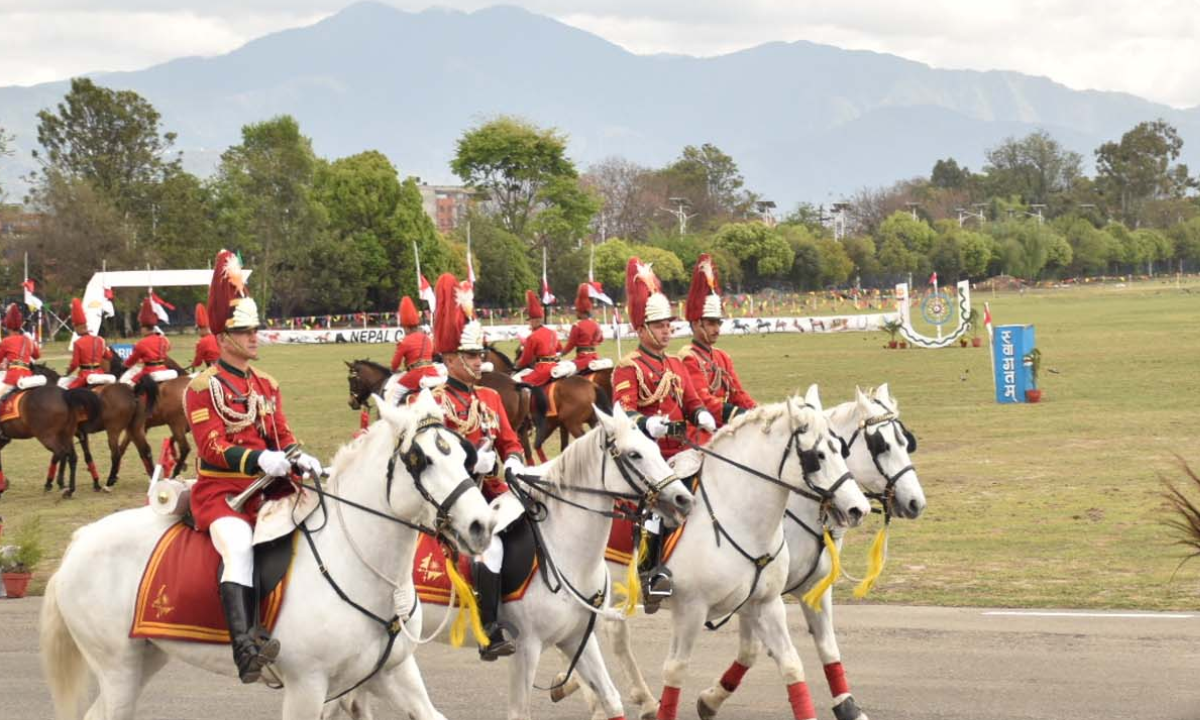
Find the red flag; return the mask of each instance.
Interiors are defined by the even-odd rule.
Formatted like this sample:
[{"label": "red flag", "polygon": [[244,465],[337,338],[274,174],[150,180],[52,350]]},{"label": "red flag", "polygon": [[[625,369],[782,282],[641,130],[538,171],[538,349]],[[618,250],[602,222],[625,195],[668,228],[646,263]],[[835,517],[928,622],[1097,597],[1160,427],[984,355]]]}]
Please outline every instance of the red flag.
[{"label": "red flag", "polygon": [[171,438],[164,438],[158,464],[162,469],[163,476],[170,477],[173,475],[173,470],[176,463],[174,448]]},{"label": "red flag", "polygon": [[935,270],[931,275],[929,280],[929,284],[932,285],[936,285],[937,283],[937,274]]},{"label": "red flag", "polygon": [[993,336],[993,332],[992,317],[991,317],[989,304],[985,302],[984,324],[990,340]]}]

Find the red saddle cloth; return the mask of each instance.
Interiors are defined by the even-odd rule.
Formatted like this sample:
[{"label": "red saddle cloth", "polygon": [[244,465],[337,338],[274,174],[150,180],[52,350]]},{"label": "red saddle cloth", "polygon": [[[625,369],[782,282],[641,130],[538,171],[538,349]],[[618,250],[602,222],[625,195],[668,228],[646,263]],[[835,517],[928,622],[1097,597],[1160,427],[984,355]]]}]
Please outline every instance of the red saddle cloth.
[{"label": "red saddle cloth", "polygon": [[[616,518],[613,522],[607,547],[605,553],[605,560],[627,566],[631,559],[633,550],[633,531],[634,525],[631,520]],[[668,562],[679,540],[687,523],[676,528],[672,529],[665,539],[662,554],[662,563]]]},{"label": "red saddle cloth", "polygon": [[[146,565],[139,587],[130,637],[165,639],[222,644],[229,644],[230,638],[218,591],[220,556],[214,547],[207,532],[197,532],[181,522],[170,527],[160,538]],[[282,581],[262,600],[259,610],[260,624],[269,631],[274,628],[290,576],[290,566]]]},{"label": "red saddle cloth", "polygon": [[[444,606],[449,605],[451,583],[445,567],[448,560],[439,543],[434,537],[422,533],[419,540],[413,566],[413,579],[417,594],[421,601]],[[523,582],[511,590],[506,587],[502,601],[507,603],[522,599],[536,574],[538,564],[535,558]],[[457,564],[458,573],[473,586],[473,579],[471,573],[471,557],[460,553]],[[459,604],[456,598],[455,607]]]},{"label": "red saddle cloth", "polygon": [[5,422],[11,420],[18,419],[21,414],[21,406],[27,391],[23,390],[19,390],[8,395],[0,406],[0,422]]}]

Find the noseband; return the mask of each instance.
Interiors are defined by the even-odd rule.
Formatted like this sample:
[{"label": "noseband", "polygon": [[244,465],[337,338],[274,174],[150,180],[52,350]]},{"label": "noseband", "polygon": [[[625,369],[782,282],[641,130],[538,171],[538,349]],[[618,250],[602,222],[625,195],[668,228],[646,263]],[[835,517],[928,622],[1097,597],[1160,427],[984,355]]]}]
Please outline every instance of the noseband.
[{"label": "noseband", "polygon": [[[880,475],[885,478],[886,484],[883,493],[863,492],[867,497],[882,503],[886,520],[890,518],[895,492],[895,485],[902,476],[915,469],[911,463],[890,476],[882,466],[881,457],[891,451],[891,447],[882,435],[883,428],[888,425],[898,428],[905,441],[908,453],[915,453],[917,449],[917,439],[904,425],[895,413],[889,410],[884,414],[861,421],[848,441],[843,441],[843,456],[848,456],[851,448],[861,435],[871,456],[872,461]],[[868,428],[875,428],[874,432],[869,432]],[[883,406],[878,400],[874,401]]]}]

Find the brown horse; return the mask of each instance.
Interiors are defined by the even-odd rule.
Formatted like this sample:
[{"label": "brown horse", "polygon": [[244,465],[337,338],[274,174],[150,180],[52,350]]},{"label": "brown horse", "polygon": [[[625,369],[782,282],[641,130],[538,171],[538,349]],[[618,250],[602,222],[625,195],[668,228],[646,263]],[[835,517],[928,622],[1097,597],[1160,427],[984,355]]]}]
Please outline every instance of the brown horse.
[{"label": "brown horse", "polygon": [[[479,384],[498,392],[510,423],[520,438],[526,461],[531,464],[533,460],[528,437],[531,396],[529,390],[523,390],[507,375],[495,372],[484,372]],[[349,370],[348,381],[350,394],[348,404],[352,409],[359,410],[367,407],[370,394],[381,394],[384,385],[392,373],[389,368],[366,359],[344,362]]]},{"label": "brown horse", "polygon": [[[143,429],[143,438],[146,430],[156,427],[168,426],[176,459],[173,468],[164,468],[164,474],[170,477],[175,477],[184,469],[186,460],[190,453],[190,445],[187,439],[190,431],[184,400],[184,394],[191,379],[185,370],[171,358],[167,356],[166,361],[167,368],[178,372],[178,377],[157,384],[157,398],[151,412],[146,413]],[[152,457],[148,447],[144,455],[139,445],[139,452],[152,473]],[[129,443],[133,438],[127,434],[121,443],[119,452],[123,455]],[[119,359],[114,357],[113,368],[118,367]]]},{"label": "brown horse", "polygon": [[[517,387],[530,390],[532,402],[531,422],[536,429],[533,447],[542,463],[547,460],[542,445],[555,430],[559,430],[560,446],[565,448],[571,438],[578,438],[595,423],[593,406],[597,406],[606,412],[612,413],[611,393],[585,376],[572,376],[552,382],[547,388],[536,387],[517,382]],[[493,345],[486,345],[487,359],[498,369],[504,369],[507,378],[515,369],[515,365],[508,356]],[[609,388],[611,388],[611,369],[607,372]],[[548,414],[552,402],[555,410],[554,414]]]},{"label": "brown horse", "polygon": [[[142,378],[134,389],[120,382],[86,387],[100,399],[101,409],[100,415],[78,426],[76,434],[84,453],[85,462],[93,481],[93,489],[97,491],[114,486],[117,482],[121,460],[127,443],[121,444],[123,433],[133,440],[148,474],[152,474],[152,453],[145,436],[145,419],[156,403],[158,390],[156,383],[147,376]],[[88,434],[106,432],[110,455],[110,472],[104,488],[100,485],[99,476],[90,448]],[[58,374],[45,366],[37,366],[37,372],[46,376],[49,383],[58,383]],[[114,356],[110,371],[115,375],[120,368],[120,359]]]},{"label": "brown horse", "polygon": [[[19,402],[19,412],[16,417],[0,422],[0,451],[13,440],[36,438],[51,453],[52,457],[44,488],[47,492],[52,489],[56,471],[59,488],[64,487],[64,475],[69,465],[70,475],[69,486],[63,492],[63,498],[69,498],[74,494],[77,463],[74,441],[78,425],[92,420],[101,414],[100,400],[88,389],[63,390],[50,382],[43,386],[22,391],[19,400],[14,393],[13,399]],[[0,463],[0,494],[8,487]]]}]

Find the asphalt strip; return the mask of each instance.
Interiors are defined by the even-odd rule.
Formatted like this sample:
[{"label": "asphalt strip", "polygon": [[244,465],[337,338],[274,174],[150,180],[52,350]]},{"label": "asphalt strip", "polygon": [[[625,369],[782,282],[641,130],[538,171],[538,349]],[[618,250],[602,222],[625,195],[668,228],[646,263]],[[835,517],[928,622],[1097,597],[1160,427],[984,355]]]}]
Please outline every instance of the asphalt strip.
[{"label": "asphalt strip", "polygon": [[1107,612],[1057,611],[1015,611],[987,611],[980,613],[985,616],[1013,616],[1036,617],[1075,617],[1080,618],[1123,619],[1135,618],[1142,619],[1190,619],[1198,616],[1194,614],[1178,613],[1129,613]]}]

